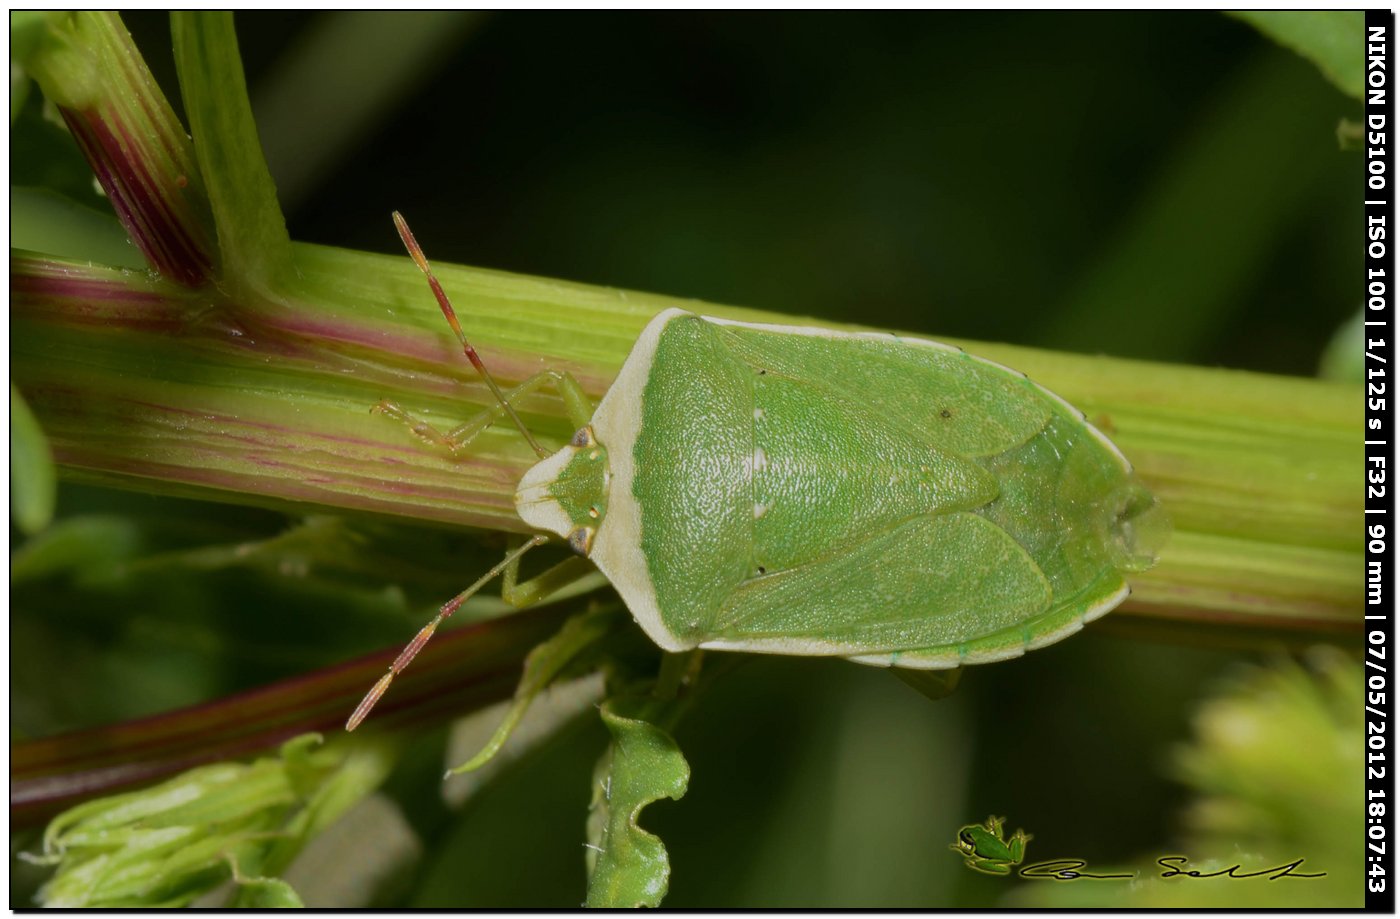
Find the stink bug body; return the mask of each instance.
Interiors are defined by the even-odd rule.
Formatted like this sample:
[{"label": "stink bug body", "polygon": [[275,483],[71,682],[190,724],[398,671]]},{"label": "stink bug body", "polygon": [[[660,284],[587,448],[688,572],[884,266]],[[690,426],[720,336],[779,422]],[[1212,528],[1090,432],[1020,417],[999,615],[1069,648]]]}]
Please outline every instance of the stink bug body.
[{"label": "stink bug body", "polygon": [[[672,309],[649,322],[595,412],[570,376],[547,372],[513,391],[554,383],[579,429],[570,443],[553,454],[540,448],[500,394],[500,404],[543,458],[517,486],[516,509],[527,525],[562,537],[607,576],[649,638],[666,650],[709,649],[845,657],[865,663],[932,670],[1002,660],[1057,641],[1118,605],[1129,594],[1123,573],[1150,567],[1166,528],[1162,511],[1119,450],[1075,408],[1018,372],[944,344],[892,335],[734,322]],[[351,719],[355,725],[438,624],[489,578],[506,570],[510,586],[520,554],[548,539],[537,535],[447,606],[400,657]],[[400,217],[404,240],[429,279],[468,356],[490,381]],[[456,448],[462,438],[438,433],[390,404],[382,410],[413,425],[419,436]]]}]

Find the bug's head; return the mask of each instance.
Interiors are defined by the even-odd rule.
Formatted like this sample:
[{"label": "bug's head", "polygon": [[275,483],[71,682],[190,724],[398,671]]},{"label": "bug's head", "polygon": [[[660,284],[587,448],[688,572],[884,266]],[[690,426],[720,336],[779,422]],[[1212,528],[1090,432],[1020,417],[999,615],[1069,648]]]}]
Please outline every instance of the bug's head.
[{"label": "bug's head", "polygon": [[515,498],[517,512],[526,523],[535,528],[552,532],[566,539],[573,551],[586,557],[591,549],[594,536],[606,515],[611,472],[606,448],[597,441],[590,425],[579,429],[566,447],[541,461],[529,470],[518,485]]}]

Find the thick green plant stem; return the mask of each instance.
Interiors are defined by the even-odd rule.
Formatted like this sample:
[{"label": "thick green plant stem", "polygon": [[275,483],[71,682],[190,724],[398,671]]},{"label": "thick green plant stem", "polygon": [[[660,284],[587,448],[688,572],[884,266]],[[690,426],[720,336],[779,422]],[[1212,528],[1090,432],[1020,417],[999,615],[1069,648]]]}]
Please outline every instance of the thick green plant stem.
[{"label": "thick green plant stem", "polygon": [[[522,531],[512,503],[515,484],[535,458],[514,430],[495,424],[460,457],[415,439],[405,427],[368,410],[389,398],[447,428],[489,407],[490,395],[463,359],[416,269],[408,259],[294,244],[295,290],[253,303],[123,272],[23,256],[12,257],[13,375],[51,439],[56,458],[70,479],[283,507],[369,511],[455,525]],[[1149,615],[1321,631],[1359,629],[1360,505],[1353,474],[1360,461],[1358,392],[1343,384],[965,342],[969,350],[1016,367],[1080,407],[1121,446],[1169,511],[1176,529],[1158,568],[1136,578],[1130,609]],[[475,345],[503,383],[517,382],[546,367],[569,369],[592,396],[601,396],[648,318],[669,305],[755,321],[793,321],[773,314],[474,269],[440,265],[439,272]],[[545,393],[522,400],[521,411],[551,444],[570,434],[560,401]]]},{"label": "thick green plant stem", "polygon": [[[511,497],[534,455],[510,427],[493,425],[458,457],[416,439],[401,425],[368,410],[386,398],[446,429],[492,406],[485,387],[466,364],[411,260],[290,243],[252,124],[231,16],[188,12],[173,16],[176,59],[194,138],[186,137],[114,16],[59,13],[27,66],[70,123],[122,142],[85,150],[110,194],[128,193],[126,226],[159,275],[16,253],[11,262],[12,377],[49,437],[55,458],[69,479],[306,511],[333,508],[500,530],[523,530]],[[1136,594],[1125,609],[1166,621],[1281,630],[1297,636],[1359,631],[1360,589],[1360,395],[1355,386],[969,343],[970,350],[1020,369],[1081,408],[1122,447],[1173,518],[1175,533],[1157,568],[1133,580]],[[791,322],[790,317],[484,270],[439,266],[472,341],[502,382],[520,381],[547,367],[571,371],[591,396],[601,397],[646,321],[670,305],[751,321]],[[520,399],[519,410],[548,443],[570,435],[559,400],[543,392]],[[397,249],[387,215],[365,217],[383,220],[386,249]],[[117,179],[128,174],[143,178],[129,188]]]}]

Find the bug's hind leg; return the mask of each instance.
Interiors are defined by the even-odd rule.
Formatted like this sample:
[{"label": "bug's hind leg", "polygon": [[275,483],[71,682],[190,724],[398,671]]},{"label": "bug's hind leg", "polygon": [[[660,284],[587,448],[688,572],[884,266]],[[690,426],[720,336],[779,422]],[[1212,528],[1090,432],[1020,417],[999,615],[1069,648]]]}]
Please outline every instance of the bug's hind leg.
[{"label": "bug's hind leg", "polygon": [[425,442],[446,449],[454,456],[463,450],[490,425],[505,416],[506,406],[516,399],[553,383],[563,399],[566,415],[575,428],[583,427],[590,420],[593,406],[577,381],[567,372],[545,370],[530,377],[503,395],[505,404],[498,403],[486,408],[464,423],[446,432],[409,412],[396,402],[385,400],[374,406],[370,411],[392,418],[408,427],[412,434]]}]

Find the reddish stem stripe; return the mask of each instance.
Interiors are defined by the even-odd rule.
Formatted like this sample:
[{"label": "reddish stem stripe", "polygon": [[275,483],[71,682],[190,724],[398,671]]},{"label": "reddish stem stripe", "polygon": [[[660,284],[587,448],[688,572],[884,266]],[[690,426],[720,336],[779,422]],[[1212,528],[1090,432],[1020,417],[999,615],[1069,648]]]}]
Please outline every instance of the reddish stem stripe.
[{"label": "reddish stem stripe", "polygon": [[181,214],[172,208],[169,194],[180,194],[179,176],[162,177],[169,187],[163,192],[160,184],[150,172],[137,144],[118,127],[113,116],[95,112],[80,112],[61,108],[64,119],[112,204],[121,223],[152,267],[162,275],[190,287],[202,286],[213,272],[213,260],[203,234],[186,207]]},{"label": "reddish stem stripe", "polygon": [[[251,756],[274,748],[289,738],[311,731],[336,733],[362,693],[400,652],[397,647],[210,703],[123,723],[20,744],[12,748],[11,825],[32,824],[82,801],[151,783],[204,763]],[[449,632],[425,649],[418,662],[396,682],[394,693],[374,712],[373,728],[396,730],[455,717],[509,696],[518,680],[526,653],[558,628],[570,607],[554,604]]]}]

